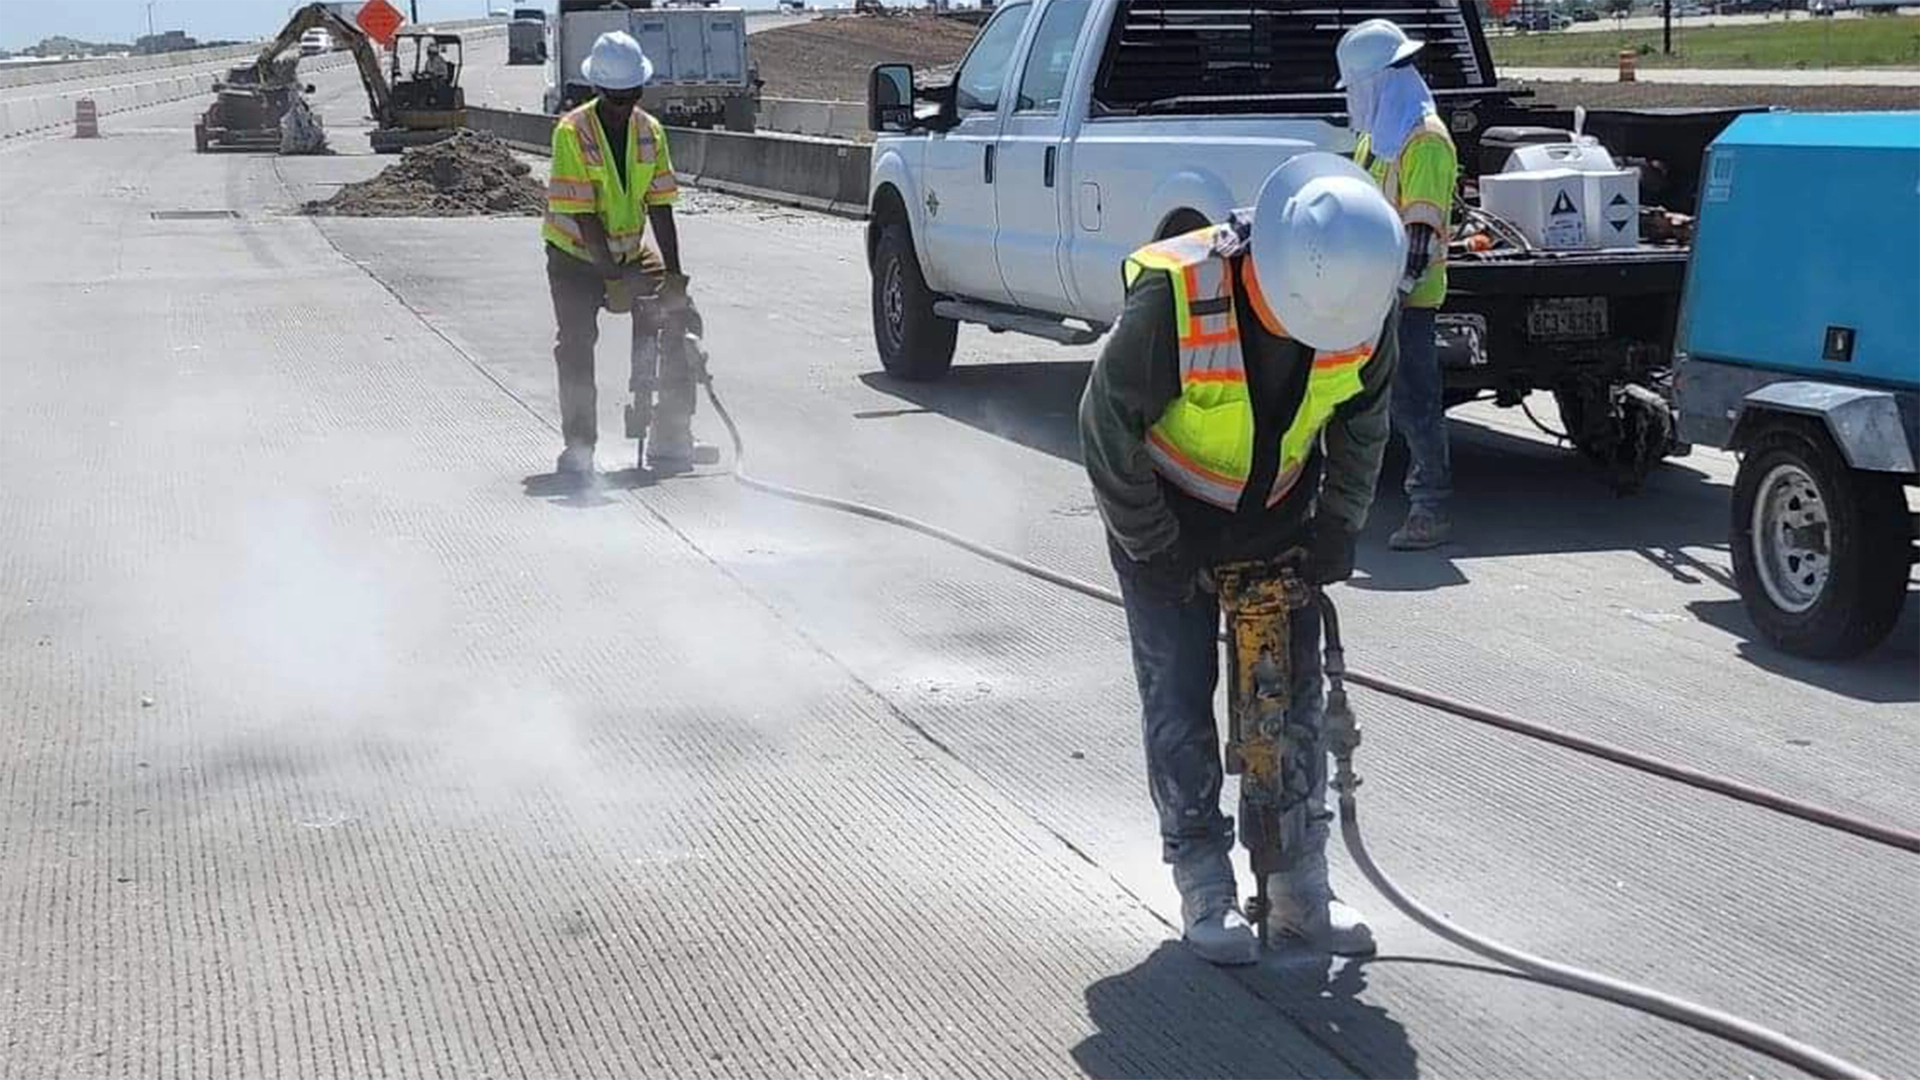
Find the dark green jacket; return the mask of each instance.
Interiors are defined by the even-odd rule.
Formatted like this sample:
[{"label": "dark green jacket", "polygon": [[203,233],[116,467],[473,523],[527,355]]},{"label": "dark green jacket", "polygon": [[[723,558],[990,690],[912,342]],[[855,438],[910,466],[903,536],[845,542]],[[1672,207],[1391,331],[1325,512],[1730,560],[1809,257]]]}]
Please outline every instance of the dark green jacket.
[{"label": "dark green jacket", "polygon": [[1188,496],[1157,476],[1146,449],[1147,431],[1181,392],[1171,287],[1165,271],[1147,271],[1130,288],[1123,313],[1094,366],[1079,407],[1083,456],[1101,514],[1114,540],[1132,558],[1141,562],[1184,545],[1188,554],[1207,561],[1266,556],[1305,542],[1308,522],[1317,514],[1321,524],[1357,533],[1366,522],[1389,433],[1389,385],[1397,360],[1398,307],[1390,315],[1374,356],[1362,370],[1364,390],[1337,410],[1294,490],[1275,507],[1264,507],[1262,477],[1270,479],[1277,471],[1281,433],[1293,416],[1312,361],[1312,351],[1299,343],[1267,333],[1242,296],[1236,295],[1256,427],[1254,478],[1238,511],[1227,511]]}]

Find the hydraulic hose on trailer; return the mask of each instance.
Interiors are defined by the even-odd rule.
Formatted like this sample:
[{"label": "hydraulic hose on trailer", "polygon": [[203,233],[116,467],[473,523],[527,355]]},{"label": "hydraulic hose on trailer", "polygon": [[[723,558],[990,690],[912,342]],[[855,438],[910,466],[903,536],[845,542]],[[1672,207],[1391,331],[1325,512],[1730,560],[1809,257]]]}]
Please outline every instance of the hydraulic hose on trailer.
[{"label": "hydraulic hose on trailer", "polygon": [[[1817,1076],[1842,1080],[1879,1080],[1872,1072],[1759,1024],[1662,992],[1528,954],[1462,928],[1407,895],[1375,864],[1359,830],[1352,761],[1357,734],[1344,744],[1334,735],[1343,838],[1364,876],[1389,901],[1435,935],[1543,983],[1606,1000],[1723,1038]],[[1329,641],[1333,648],[1327,671],[1337,690],[1340,679],[1474,722],[1492,726],[1905,851],[1920,852],[1920,834],[1866,820],[1426,691],[1345,669],[1337,616],[1327,605]],[[734,455],[731,477],[743,486],[786,500],[858,516],[914,531],[1041,581],[1119,607],[1122,601],[1117,592],[1032,562],[932,524],[878,506],[799,489],[756,477],[746,471],[746,447],[739,427],[715,391],[711,378],[702,374],[707,399],[727,431]],[[1351,712],[1341,704],[1345,726],[1352,728]]]}]

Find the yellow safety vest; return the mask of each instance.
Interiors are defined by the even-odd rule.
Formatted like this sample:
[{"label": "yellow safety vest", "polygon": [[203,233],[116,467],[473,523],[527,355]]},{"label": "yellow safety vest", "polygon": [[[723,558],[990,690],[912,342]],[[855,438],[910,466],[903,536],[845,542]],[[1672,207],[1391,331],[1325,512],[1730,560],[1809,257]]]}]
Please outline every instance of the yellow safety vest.
[{"label": "yellow safety vest", "polygon": [[[1237,509],[1253,470],[1255,422],[1240,331],[1235,311],[1233,279],[1237,270],[1252,307],[1273,332],[1284,337],[1284,327],[1271,315],[1249,258],[1221,254],[1230,243],[1231,226],[1211,226],[1137,250],[1124,265],[1129,288],[1147,270],[1166,271],[1171,281],[1177,330],[1181,392],[1148,431],[1147,448],[1157,472],[1185,493],[1226,510]],[[1304,393],[1281,439],[1279,468],[1265,503],[1271,507],[1285,498],[1299,478],[1321,432],[1340,404],[1363,392],[1362,369],[1374,354],[1371,344],[1347,351],[1316,351]]]},{"label": "yellow safety vest", "polygon": [[547,210],[542,231],[544,240],[583,260],[591,260],[580,227],[571,215],[595,213],[607,234],[610,251],[617,262],[634,262],[642,254],[648,207],[670,205],[677,199],[678,188],[663,128],[654,117],[636,106],[627,127],[627,166],[625,183],[607,155],[607,138],[595,114],[596,98],[560,117],[554,126]]},{"label": "yellow safety vest", "polygon": [[1371,133],[1360,134],[1352,159],[1372,175],[1405,224],[1425,224],[1435,231],[1437,239],[1431,250],[1429,265],[1403,306],[1414,308],[1439,308],[1447,292],[1446,245],[1450,235],[1449,219],[1457,178],[1457,153],[1445,123],[1430,111],[1403,144],[1396,159],[1376,158],[1371,152]]}]

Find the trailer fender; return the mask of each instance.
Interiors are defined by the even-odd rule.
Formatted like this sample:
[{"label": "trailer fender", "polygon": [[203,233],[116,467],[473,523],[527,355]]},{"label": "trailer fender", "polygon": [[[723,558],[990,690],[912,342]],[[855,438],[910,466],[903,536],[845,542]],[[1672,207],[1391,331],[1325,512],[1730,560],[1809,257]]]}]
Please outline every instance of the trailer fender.
[{"label": "trailer fender", "polygon": [[1745,395],[1734,425],[1733,446],[1740,447],[1759,434],[1769,413],[1820,418],[1850,467],[1858,470],[1912,475],[1919,471],[1895,395],[1885,390],[1807,381],[1789,381],[1770,384]]}]

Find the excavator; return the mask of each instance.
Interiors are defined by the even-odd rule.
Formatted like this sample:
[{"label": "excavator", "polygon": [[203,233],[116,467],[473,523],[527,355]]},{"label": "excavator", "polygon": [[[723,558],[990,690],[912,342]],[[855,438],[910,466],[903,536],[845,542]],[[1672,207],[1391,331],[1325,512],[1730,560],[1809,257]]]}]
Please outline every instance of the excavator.
[{"label": "excavator", "polygon": [[375,126],[368,138],[376,153],[392,153],[445,139],[466,123],[464,91],[458,86],[463,59],[461,38],[456,34],[409,30],[394,36],[389,70],[383,71],[377,49],[367,34],[328,5],[315,2],[299,8],[275,39],[264,48],[253,64],[237,68],[215,86],[216,100],[195,126],[196,149],[274,147],[281,145],[281,124],[298,84],[281,54],[298,46],[302,35],[313,29],[326,29],[334,43],[350,50],[361,77]]}]

